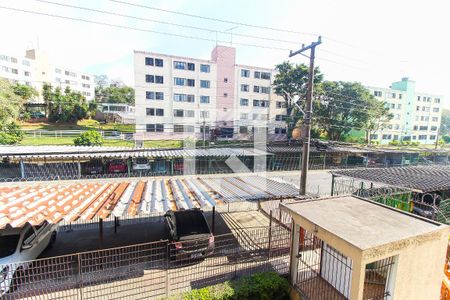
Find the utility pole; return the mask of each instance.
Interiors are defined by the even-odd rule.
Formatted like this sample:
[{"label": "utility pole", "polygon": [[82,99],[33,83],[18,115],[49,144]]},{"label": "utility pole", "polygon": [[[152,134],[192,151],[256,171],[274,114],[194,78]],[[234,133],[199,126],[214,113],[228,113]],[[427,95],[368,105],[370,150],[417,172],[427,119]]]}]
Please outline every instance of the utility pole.
[{"label": "utility pole", "polygon": [[203,119],[203,148],[205,148],[206,140],[206,125],[205,116]]},{"label": "utility pole", "polygon": [[322,43],[320,35],[317,42],[314,42],[307,46],[302,45],[302,48],[299,50],[294,52],[290,51],[289,57],[292,57],[298,54],[305,55],[302,53],[310,49],[310,54],[309,59],[310,59],[308,87],[306,101],[303,126],[305,135],[303,139],[302,160],[302,165],[300,179],[300,195],[306,195],[306,188],[308,167],[309,159],[310,137],[312,113],[313,86],[314,82],[314,70],[315,48]]}]

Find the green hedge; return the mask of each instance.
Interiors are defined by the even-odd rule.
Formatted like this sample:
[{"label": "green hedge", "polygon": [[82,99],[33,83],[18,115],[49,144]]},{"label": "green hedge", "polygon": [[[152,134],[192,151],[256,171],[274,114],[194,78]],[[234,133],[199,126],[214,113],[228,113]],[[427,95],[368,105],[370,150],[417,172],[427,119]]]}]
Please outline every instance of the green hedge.
[{"label": "green hedge", "polygon": [[290,286],[287,280],[274,272],[268,272],[264,273],[259,273],[248,277],[244,277],[238,280],[232,281],[227,281],[221,284],[207,287],[195,290],[176,296],[170,299],[199,300],[211,300],[215,299],[224,300],[273,300],[280,300],[289,299]]}]

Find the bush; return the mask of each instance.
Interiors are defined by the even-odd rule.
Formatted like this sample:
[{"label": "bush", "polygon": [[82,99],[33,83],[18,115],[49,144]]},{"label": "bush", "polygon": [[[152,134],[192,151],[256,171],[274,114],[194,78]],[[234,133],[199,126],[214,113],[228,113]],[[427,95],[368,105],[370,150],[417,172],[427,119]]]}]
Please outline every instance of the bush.
[{"label": "bush", "polygon": [[79,146],[100,146],[103,144],[104,140],[101,134],[98,132],[94,130],[90,130],[82,133],[77,137],[74,140],[74,145]]},{"label": "bush", "polygon": [[[265,273],[260,273],[234,281],[228,281],[222,284],[207,287],[191,291],[182,295],[181,298],[187,300],[210,300],[214,299],[225,300],[247,300],[269,299],[280,300],[289,299],[289,295],[290,287],[288,281],[274,272],[267,272]],[[175,298],[179,299],[180,297]]]},{"label": "bush", "polygon": [[398,146],[400,144],[399,141],[395,140],[391,141],[390,140],[389,145],[395,146]]},{"label": "bush", "polygon": [[22,140],[24,135],[19,125],[13,122],[10,123],[6,125],[5,125],[0,128],[0,144],[4,145],[8,145],[15,144]]}]

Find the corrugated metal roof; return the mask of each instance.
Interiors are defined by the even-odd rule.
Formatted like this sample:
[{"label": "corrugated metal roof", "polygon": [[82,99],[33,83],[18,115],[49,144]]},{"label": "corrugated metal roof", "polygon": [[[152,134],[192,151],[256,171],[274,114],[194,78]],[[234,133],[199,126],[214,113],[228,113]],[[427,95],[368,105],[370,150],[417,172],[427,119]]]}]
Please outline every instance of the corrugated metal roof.
[{"label": "corrugated metal roof", "polygon": [[450,166],[415,166],[413,167],[374,168],[366,169],[354,169],[334,171],[330,172],[334,175],[356,178],[373,182],[381,183],[393,186],[403,187],[420,191],[425,192],[448,190],[450,189]]},{"label": "corrugated metal roof", "polygon": [[137,181],[111,182],[92,181],[72,184],[39,184],[28,186],[0,187],[0,229],[7,226],[20,227],[28,222],[35,225],[47,220],[52,223],[69,222],[80,220],[90,221],[94,218],[106,218],[110,216],[133,216],[148,213],[162,213],[170,209],[176,210],[196,207],[201,208],[224,204],[229,201],[264,199],[279,197],[291,197],[298,194],[298,190],[291,185],[253,175],[252,176],[211,178],[192,177],[164,179],[149,178]]},{"label": "corrugated metal roof", "polygon": [[248,156],[271,155],[271,154],[261,150],[252,148],[219,148],[197,149],[163,149],[141,148],[113,147],[89,146],[4,146],[0,146],[0,157],[9,157],[17,159],[26,158],[67,158],[78,157],[82,158],[91,157],[121,157],[123,158],[130,157],[168,158],[173,157],[207,157]]}]

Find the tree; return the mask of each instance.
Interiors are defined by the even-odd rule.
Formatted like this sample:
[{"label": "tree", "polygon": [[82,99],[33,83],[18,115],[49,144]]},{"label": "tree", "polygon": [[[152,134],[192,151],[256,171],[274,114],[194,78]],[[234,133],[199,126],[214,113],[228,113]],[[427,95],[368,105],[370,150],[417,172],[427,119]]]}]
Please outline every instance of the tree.
[{"label": "tree", "polygon": [[82,133],[77,137],[74,140],[74,145],[79,146],[100,146],[103,144],[104,140],[102,135],[98,132],[94,130],[90,130]]},{"label": "tree", "polygon": [[84,118],[87,116],[88,110],[89,108],[85,98],[81,93],[72,91],[69,87],[66,87],[63,94],[58,86],[53,92],[52,88],[44,85],[45,91],[43,90],[44,99],[49,102],[49,122],[75,122]]},{"label": "tree", "polygon": [[14,86],[10,84],[10,82],[6,80],[0,79],[0,144],[15,144],[23,138],[23,134],[19,126],[15,122],[19,116],[21,110],[23,106],[25,100],[20,96],[15,93]]},{"label": "tree", "polygon": [[375,132],[386,128],[389,122],[393,118],[393,114],[389,112],[389,108],[387,108],[383,102],[379,101],[373,97],[367,101],[367,114],[368,114],[366,122],[361,126],[366,132],[366,143],[369,144],[371,143],[371,135]]},{"label": "tree", "polygon": [[[306,97],[309,73],[309,67],[304,64],[295,65],[287,61],[286,61],[276,66],[277,73],[273,83],[274,90],[276,94],[283,97],[285,101],[287,112],[287,117],[286,121],[288,128],[288,137],[291,138],[293,128],[298,126],[299,121],[302,117],[302,115],[298,108],[293,103],[294,99],[299,98],[299,105],[303,107]],[[318,68],[315,68],[314,82],[315,88],[323,81],[323,76]]]},{"label": "tree", "polygon": [[25,102],[27,102],[31,99],[38,96],[39,94],[36,89],[30,86],[17,83],[13,86],[13,87],[15,94],[20,96]]},{"label": "tree", "polygon": [[448,109],[443,109],[441,119],[440,131],[440,135],[444,136],[445,135],[450,135],[450,110]]},{"label": "tree", "polygon": [[133,88],[125,85],[121,80],[115,79],[109,80],[106,75],[95,76],[96,87],[95,92],[95,101],[101,103],[119,103],[131,105],[135,105],[135,96]]},{"label": "tree", "polygon": [[314,111],[313,118],[316,124],[325,132],[328,139],[333,140],[340,140],[353,129],[363,129],[367,131],[373,131],[384,123],[385,117],[375,115],[380,112],[388,112],[383,109],[383,103],[376,100],[369,90],[359,83],[355,82],[333,81],[324,81],[316,92],[318,100],[314,102]]}]

